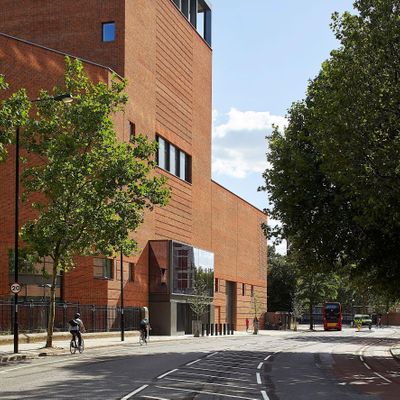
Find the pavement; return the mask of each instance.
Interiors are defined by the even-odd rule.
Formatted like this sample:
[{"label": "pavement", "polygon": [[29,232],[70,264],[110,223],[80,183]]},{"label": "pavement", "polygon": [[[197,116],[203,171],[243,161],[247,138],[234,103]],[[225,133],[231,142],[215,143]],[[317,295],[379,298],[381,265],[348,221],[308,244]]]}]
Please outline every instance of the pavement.
[{"label": "pavement", "polygon": [[[23,334],[19,335],[18,353],[14,353],[13,335],[0,335],[0,363],[11,361],[20,361],[28,359],[69,354],[69,344],[71,336],[69,332],[55,332],[53,336],[53,348],[44,348],[47,333]],[[85,349],[90,349],[114,346],[129,345],[138,345],[139,331],[126,331],[124,335],[124,341],[121,341],[121,332],[110,332],[84,333],[85,343]],[[150,342],[158,342],[178,340],[187,340],[194,339],[193,335],[159,336],[150,335]],[[259,334],[271,336],[278,335],[290,335],[295,332],[288,330],[259,330]],[[400,345],[394,345],[390,350],[393,357],[400,361]],[[239,336],[252,335],[252,332],[239,331],[235,331],[233,336]],[[300,326],[297,332],[310,332],[307,326]],[[209,336],[209,338],[217,339],[223,337],[229,337],[229,335],[219,336]]]},{"label": "pavement", "polygon": [[[0,335],[0,362],[19,361],[35,358],[70,354],[69,345],[71,337],[70,332],[55,332],[53,336],[53,348],[44,348],[46,340],[46,333],[24,334],[19,335],[18,353],[14,353],[13,335]],[[126,331],[124,335],[124,341],[121,341],[121,336],[120,332],[110,332],[86,333],[83,335],[85,340],[85,350],[90,349],[114,346],[129,345],[138,345],[139,335],[139,331]],[[150,335],[149,343],[178,340],[199,340],[191,335],[161,336],[156,336]],[[291,331],[284,331],[260,330],[259,335],[274,335],[291,334]],[[239,336],[252,335],[252,332],[239,331],[235,331],[233,336]],[[223,337],[230,337],[230,335],[209,336],[209,338],[217,339]]]}]

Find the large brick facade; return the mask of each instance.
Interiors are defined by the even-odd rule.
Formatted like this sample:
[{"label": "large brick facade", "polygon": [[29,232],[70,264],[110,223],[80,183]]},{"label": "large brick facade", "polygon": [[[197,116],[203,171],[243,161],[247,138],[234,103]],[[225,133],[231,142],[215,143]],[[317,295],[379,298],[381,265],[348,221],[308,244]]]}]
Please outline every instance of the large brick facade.
[{"label": "large brick facade", "polygon": [[[192,178],[190,184],[159,167],[157,173],[165,175],[172,190],[172,197],[168,206],[146,214],[145,222],[135,235],[142,249],[140,253],[124,259],[125,287],[124,300],[127,305],[148,306],[151,301],[150,287],[155,287],[154,276],[149,273],[149,241],[174,241],[184,243],[214,253],[215,275],[219,288],[215,293],[213,318],[218,322],[227,322],[227,284],[233,293],[233,314],[230,318],[239,329],[244,327],[246,317],[252,320],[254,292],[260,304],[259,317],[266,309],[266,276],[267,272],[266,245],[260,226],[266,217],[262,212],[211,180],[211,117],[212,49],[171,0],[78,0],[70,3],[60,0],[3,0],[0,18],[0,31],[15,38],[0,35],[0,73],[5,74],[13,92],[19,87],[27,87],[32,98],[36,96],[39,88],[49,88],[62,81],[64,53],[87,60],[84,65],[93,80],[110,81],[111,69],[127,78],[129,101],[125,111],[115,117],[115,126],[120,140],[129,141],[129,122],[134,123],[137,131],[148,135],[151,139],[160,136],[190,156],[192,161]],[[117,256],[112,279],[102,280],[93,278],[93,259],[77,258],[77,267],[65,275],[63,291],[65,301],[114,305],[120,302],[119,261]],[[9,162],[0,166],[1,197],[0,202],[0,297],[9,295],[8,250],[13,244],[13,152],[11,148]],[[115,21],[116,37],[113,42],[101,42],[102,22]],[[135,279],[129,280],[129,262],[135,265]],[[21,224],[28,218],[27,209],[22,209]]]}]

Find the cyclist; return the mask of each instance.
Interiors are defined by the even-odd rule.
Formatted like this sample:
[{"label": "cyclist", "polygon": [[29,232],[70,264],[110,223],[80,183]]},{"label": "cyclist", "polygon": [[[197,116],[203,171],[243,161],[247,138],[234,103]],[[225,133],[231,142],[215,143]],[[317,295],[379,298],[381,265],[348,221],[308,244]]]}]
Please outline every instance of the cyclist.
[{"label": "cyclist", "polygon": [[85,332],[85,329],[80,313],[76,313],[74,317],[74,319],[69,320],[69,330],[73,337],[73,339],[78,338],[78,346],[81,347],[82,343],[82,337],[81,332]]},{"label": "cyclist", "polygon": [[140,331],[141,335],[145,341],[147,341],[148,335],[148,334],[150,327],[149,321],[147,318],[143,318],[140,322]]}]

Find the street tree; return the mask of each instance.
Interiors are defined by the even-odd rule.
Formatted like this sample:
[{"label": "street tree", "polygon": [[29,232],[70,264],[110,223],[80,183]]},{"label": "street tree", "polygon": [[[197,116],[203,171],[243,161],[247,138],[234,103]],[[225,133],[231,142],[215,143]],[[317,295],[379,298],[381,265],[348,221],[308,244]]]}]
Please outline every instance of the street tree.
[{"label": "street tree", "polygon": [[268,277],[267,281],[268,285],[267,292],[268,296],[267,301],[267,309],[270,311],[291,311],[292,309],[293,298],[296,290],[296,272],[292,265],[288,262],[288,256],[277,253],[274,246],[268,246]]},{"label": "street tree", "polygon": [[400,278],[400,215],[398,211],[400,204],[400,73],[400,6],[395,0],[357,0],[354,4],[358,14],[333,15],[332,28],[341,46],[330,53],[331,57],[323,63],[319,75],[309,83],[306,98],[293,104],[288,112],[289,126],[282,132],[275,128],[269,141],[270,149],[268,160],[271,166],[263,173],[266,183],[263,189],[269,193],[272,207],[269,211],[272,218],[282,221],[282,227],[269,231],[288,239],[292,248],[302,252],[305,265],[318,265],[328,272],[344,266],[353,278],[367,273],[376,291],[389,293],[394,299],[400,295],[400,288],[397,284]]},{"label": "street tree", "polygon": [[[94,83],[88,78],[81,63],[67,58],[64,86],[55,88],[52,94],[41,90],[40,101],[35,103],[36,112],[24,121],[22,131],[22,145],[29,154],[28,163],[23,173],[24,199],[34,210],[36,216],[24,224],[21,235],[27,250],[41,258],[50,256],[53,261],[53,268],[51,272],[50,305],[46,347],[52,347],[55,307],[57,275],[62,271],[68,271],[75,264],[74,255],[99,255],[110,256],[121,250],[125,256],[139,249],[132,234],[143,221],[144,211],[157,205],[164,206],[169,199],[169,190],[165,185],[165,179],[153,173],[155,165],[153,158],[158,144],[149,142],[145,136],[138,135],[131,144],[118,142],[111,117],[123,109],[128,97],[124,93],[126,82],[114,76],[111,85],[102,82]],[[75,101],[67,106],[51,100],[51,96],[69,92]],[[30,104],[23,91],[20,97],[29,112]],[[6,122],[1,118],[1,125]]]}]

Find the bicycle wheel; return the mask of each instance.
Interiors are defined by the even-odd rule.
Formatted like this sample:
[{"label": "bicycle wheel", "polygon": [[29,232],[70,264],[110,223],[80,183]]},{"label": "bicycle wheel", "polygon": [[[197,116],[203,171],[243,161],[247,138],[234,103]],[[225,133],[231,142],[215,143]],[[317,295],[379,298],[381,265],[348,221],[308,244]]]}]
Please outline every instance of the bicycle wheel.
[{"label": "bicycle wheel", "polygon": [[73,338],[70,342],[70,352],[71,354],[75,354],[76,350],[76,344]]},{"label": "bicycle wheel", "polygon": [[79,347],[79,353],[83,353],[84,349],[84,340],[85,339],[81,338],[81,345]]}]

